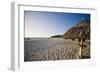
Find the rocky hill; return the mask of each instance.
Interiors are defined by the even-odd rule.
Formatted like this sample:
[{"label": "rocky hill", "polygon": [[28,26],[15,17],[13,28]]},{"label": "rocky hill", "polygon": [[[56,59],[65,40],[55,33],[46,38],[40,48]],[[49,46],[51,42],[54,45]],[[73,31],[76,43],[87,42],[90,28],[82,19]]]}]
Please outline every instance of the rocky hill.
[{"label": "rocky hill", "polygon": [[63,38],[66,39],[75,39],[80,37],[80,34],[83,29],[84,31],[84,35],[86,39],[90,39],[90,21],[88,20],[82,20],[77,24],[75,24],[77,25],[71,28],[63,34]]}]

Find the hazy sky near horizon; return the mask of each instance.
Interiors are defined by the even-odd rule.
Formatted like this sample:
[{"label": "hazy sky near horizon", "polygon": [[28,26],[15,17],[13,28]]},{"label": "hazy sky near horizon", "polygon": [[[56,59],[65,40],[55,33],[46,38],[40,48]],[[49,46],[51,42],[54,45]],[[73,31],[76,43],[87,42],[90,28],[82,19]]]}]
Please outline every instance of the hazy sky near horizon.
[{"label": "hazy sky near horizon", "polygon": [[24,15],[25,19],[24,17],[25,21],[24,19],[25,29],[25,37],[49,37],[54,35],[61,34],[61,35],[63,34],[69,29],[74,26],[81,21],[83,17],[88,20],[90,20],[90,14],[86,14],[72,13],[68,13],[54,12],[47,12],[33,11],[24,11]]}]

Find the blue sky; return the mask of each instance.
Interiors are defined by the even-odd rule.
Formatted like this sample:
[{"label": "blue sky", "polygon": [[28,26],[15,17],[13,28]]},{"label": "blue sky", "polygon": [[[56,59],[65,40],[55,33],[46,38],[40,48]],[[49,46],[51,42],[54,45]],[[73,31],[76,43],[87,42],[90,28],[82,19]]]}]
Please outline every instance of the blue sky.
[{"label": "blue sky", "polygon": [[33,11],[26,11],[24,12],[25,20],[25,37],[48,37],[59,34],[63,35],[62,34],[64,33],[69,29],[74,26],[79,22],[81,21],[83,17],[87,20],[90,20],[90,14],[76,13],[66,13],[62,12],[64,13],[58,12],[47,12]]}]

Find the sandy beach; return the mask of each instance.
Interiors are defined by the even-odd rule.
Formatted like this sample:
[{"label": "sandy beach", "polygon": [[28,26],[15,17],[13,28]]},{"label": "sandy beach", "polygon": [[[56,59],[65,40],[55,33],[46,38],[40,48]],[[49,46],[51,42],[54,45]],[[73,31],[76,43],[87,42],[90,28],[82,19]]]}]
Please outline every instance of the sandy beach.
[{"label": "sandy beach", "polygon": [[[32,38],[29,40],[25,40],[24,43],[24,61],[39,61],[54,60],[63,60],[76,59],[80,59],[79,56],[78,51],[79,53],[79,47],[80,49],[79,43],[77,39],[74,41],[73,41],[70,39],[64,40],[66,39],[58,38]],[[90,41],[88,40],[86,40],[85,43],[87,47],[86,46],[85,51],[84,49],[82,53],[85,57],[86,55],[89,59],[90,55]]]}]

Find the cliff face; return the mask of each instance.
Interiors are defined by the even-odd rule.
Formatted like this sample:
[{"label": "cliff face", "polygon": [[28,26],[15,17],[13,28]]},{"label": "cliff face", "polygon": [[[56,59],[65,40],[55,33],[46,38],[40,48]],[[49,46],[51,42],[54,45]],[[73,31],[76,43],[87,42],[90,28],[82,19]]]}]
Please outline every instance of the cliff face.
[{"label": "cliff face", "polygon": [[90,21],[86,20],[83,20],[81,21],[75,26],[71,28],[63,34],[63,38],[66,39],[74,39],[79,38],[83,35],[80,36],[80,33],[83,33],[83,32],[80,31],[84,30],[84,37],[87,39],[90,39]]}]

